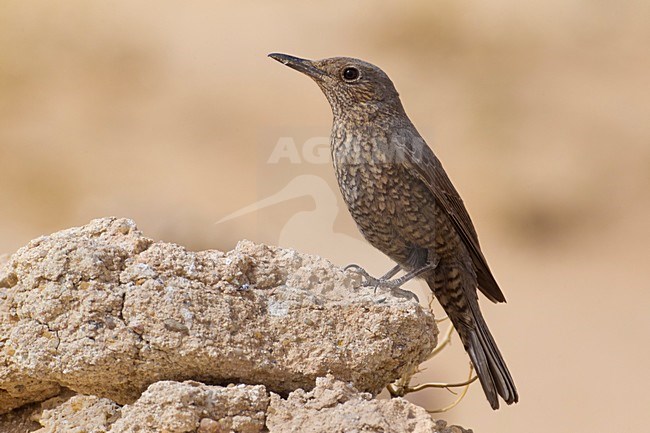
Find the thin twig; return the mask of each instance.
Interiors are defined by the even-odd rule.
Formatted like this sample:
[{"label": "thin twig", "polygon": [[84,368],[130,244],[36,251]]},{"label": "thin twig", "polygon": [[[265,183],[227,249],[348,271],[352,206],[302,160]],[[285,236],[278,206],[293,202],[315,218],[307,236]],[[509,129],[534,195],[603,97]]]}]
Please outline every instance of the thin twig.
[{"label": "thin twig", "polygon": [[435,382],[418,385],[411,387],[406,387],[406,393],[421,391],[420,390],[428,388],[444,388],[442,389],[457,387],[462,387],[467,386],[474,382],[474,381],[478,379],[478,376],[474,376],[469,379],[465,381],[458,383],[435,383]]},{"label": "thin twig", "polygon": [[[387,389],[392,397],[403,397],[407,394],[420,391],[429,388],[433,388],[446,389],[452,393],[457,394],[449,388],[464,387],[458,398],[451,404],[438,410],[426,410],[430,413],[440,413],[450,410],[459,404],[467,394],[470,384],[477,380],[478,376],[473,376],[473,367],[470,363],[470,370],[468,380],[457,383],[427,383],[418,385],[411,387],[410,383],[413,376],[417,371],[417,369],[411,372],[406,374],[392,384],[387,385]],[[436,347],[427,358],[430,359],[436,356],[450,344],[454,329],[453,325],[450,325]],[[436,319],[437,324],[449,319],[447,315],[440,319]]]},{"label": "thin twig", "polygon": [[434,357],[440,353],[451,341],[451,338],[453,330],[454,330],[453,325],[450,325],[445,334],[443,338],[429,356],[428,359],[430,359]]},{"label": "thin twig", "polygon": [[[451,404],[440,409],[434,410],[427,410],[427,412],[431,414],[438,413],[442,413],[450,410],[457,406],[464,398],[466,395],[472,382],[478,377],[476,376],[472,379],[468,379],[467,383],[464,388],[462,392],[455,401],[451,403]],[[473,367],[470,363],[470,370],[469,377],[472,378]]]}]

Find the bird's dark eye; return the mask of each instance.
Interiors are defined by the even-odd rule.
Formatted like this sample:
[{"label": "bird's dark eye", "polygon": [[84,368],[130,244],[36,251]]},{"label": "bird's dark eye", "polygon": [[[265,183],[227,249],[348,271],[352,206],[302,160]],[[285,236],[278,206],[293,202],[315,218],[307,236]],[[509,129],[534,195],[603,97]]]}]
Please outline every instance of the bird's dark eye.
[{"label": "bird's dark eye", "polygon": [[359,70],[353,67],[347,67],[343,70],[342,75],[344,80],[348,81],[352,81],[356,80],[359,76],[360,75]]}]

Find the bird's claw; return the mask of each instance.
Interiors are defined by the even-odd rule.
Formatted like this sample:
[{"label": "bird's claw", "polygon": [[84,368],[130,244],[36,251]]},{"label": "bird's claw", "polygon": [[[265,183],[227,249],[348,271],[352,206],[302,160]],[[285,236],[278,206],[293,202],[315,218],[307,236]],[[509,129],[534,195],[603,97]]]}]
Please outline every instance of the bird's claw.
[{"label": "bird's claw", "polygon": [[354,272],[360,275],[363,279],[361,286],[367,287],[370,286],[377,286],[381,283],[381,279],[376,278],[370,275],[365,269],[358,265],[354,264],[349,265],[345,266],[344,271],[352,270]]},{"label": "bird's claw", "polygon": [[366,278],[372,278],[365,269],[360,266],[356,264],[350,264],[344,267],[344,271],[352,270],[353,271],[361,275]]}]

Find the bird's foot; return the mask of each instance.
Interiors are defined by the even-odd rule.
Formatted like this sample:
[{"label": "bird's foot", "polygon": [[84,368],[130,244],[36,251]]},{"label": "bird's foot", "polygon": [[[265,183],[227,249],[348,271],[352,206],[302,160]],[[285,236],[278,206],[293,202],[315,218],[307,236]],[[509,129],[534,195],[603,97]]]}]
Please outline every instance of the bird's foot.
[{"label": "bird's foot", "polygon": [[391,280],[385,277],[385,276],[378,278],[372,276],[363,268],[358,265],[354,264],[350,264],[343,269],[346,270],[351,270],[358,274],[362,276],[363,280],[361,285],[365,287],[386,288],[397,288],[402,284],[398,284],[397,280]]},{"label": "bird's foot", "polygon": [[390,290],[393,295],[395,296],[414,300],[419,303],[419,298],[412,292],[400,288],[405,282],[412,278],[407,275],[403,277],[391,280],[390,277],[397,273],[394,268],[385,275],[379,278],[373,277],[363,268],[355,264],[350,264],[343,269],[346,270],[352,270],[363,277],[362,286],[367,287],[374,287],[375,293],[380,288]]}]

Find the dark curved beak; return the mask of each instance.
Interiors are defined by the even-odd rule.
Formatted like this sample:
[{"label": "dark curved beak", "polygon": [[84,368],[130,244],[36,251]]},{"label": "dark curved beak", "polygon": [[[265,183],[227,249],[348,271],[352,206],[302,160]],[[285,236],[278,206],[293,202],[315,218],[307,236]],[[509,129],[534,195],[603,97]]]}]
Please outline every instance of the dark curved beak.
[{"label": "dark curved beak", "polygon": [[325,74],[324,72],[314,66],[313,62],[311,60],[305,59],[300,58],[285,54],[277,53],[272,53],[267,56],[289,67],[305,74],[313,78],[317,78]]}]

